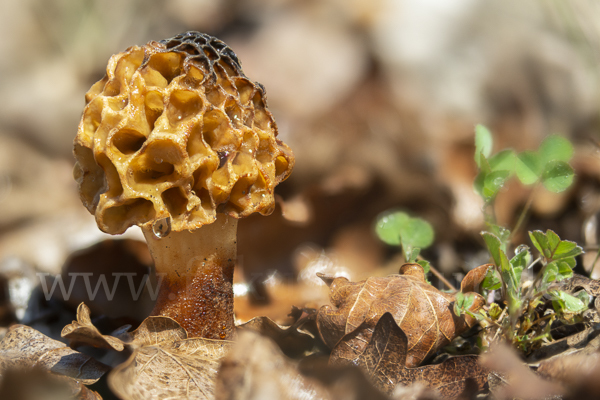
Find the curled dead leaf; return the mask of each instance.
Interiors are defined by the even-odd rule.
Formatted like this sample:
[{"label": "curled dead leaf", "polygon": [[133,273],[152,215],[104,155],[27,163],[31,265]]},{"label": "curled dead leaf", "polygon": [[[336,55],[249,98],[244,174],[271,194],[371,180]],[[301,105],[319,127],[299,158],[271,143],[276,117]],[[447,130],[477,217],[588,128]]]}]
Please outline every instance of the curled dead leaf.
[{"label": "curled dead leaf", "polygon": [[537,372],[543,377],[559,383],[568,389],[573,398],[598,398],[600,395],[600,383],[597,378],[600,373],[600,354],[597,353],[587,354],[578,353],[569,355],[560,356],[541,362]]},{"label": "curled dead leaf", "polygon": [[214,399],[214,381],[220,360],[227,352],[228,344],[220,340],[214,340],[198,338],[181,340],[165,341],[138,347],[126,362],[118,366],[110,373],[108,380],[110,388],[121,398],[125,400],[172,399]]},{"label": "curled dead leaf", "polygon": [[133,349],[133,353],[126,362],[118,366],[109,374],[108,381],[110,388],[121,398],[127,400],[178,398],[214,399],[214,379],[221,359],[226,353],[230,345],[228,341],[199,338],[188,339],[186,331],[175,321],[167,317],[149,317],[131,334],[131,342],[126,345]]},{"label": "curled dead leaf", "polygon": [[530,366],[539,366],[540,361],[550,360],[556,357],[562,357],[568,355],[578,354],[587,355],[597,352],[600,348],[600,330],[595,327],[591,327],[582,331],[558,340],[550,342],[535,350],[528,356],[526,360]]},{"label": "curled dead leaf", "polygon": [[75,348],[81,345],[87,345],[98,348],[102,348],[113,349],[117,351],[124,351],[124,344],[121,339],[108,335],[102,335],[98,329],[93,324],[90,317],[90,310],[83,302],[78,306],[77,313],[77,320],[64,327],[61,333],[61,337],[69,339],[70,343],[70,346]]},{"label": "curled dead leaf", "polygon": [[308,330],[304,330],[304,325],[314,324],[316,313],[316,309],[300,309],[294,308],[292,314],[298,314],[295,322],[290,326],[281,326],[266,316],[256,317],[245,323],[237,326],[238,329],[255,331],[275,341],[285,355],[293,358],[307,355],[322,345],[320,340],[312,333]]},{"label": "curled dead leaf", "polygon": [[[387,277],[372,277],[360,282],[351,282],[344,278],[335,278],[330,285],[330,299],[334,307],[322,306],[317,315],[317,325],[323,341],[331,348],[336,348],[345,337],[343,345],[352,348],[358,353],[362,353],[369,342],[374,328],[383,314],[389,311],[408,339],[408,351],[406,359],[406,367],[416,367],[474,324],[476,320],[466,315],[457,318],[452,309],[454,296],[440,291],[425,281],[422,267],[418,264],[403,264],[399,275],[391,275]],[[485,302],[481,295],[475,294],[475,300],[469,311],[476,312]],[[356,330],[359,326],[368,327],[354,337],[348,335]]]},{"label": "curled dead leaf", "polygon": [[483,282],[489,269],[494,268],[494,264],[485,264],[475,268],[468,272],[461,282],[461,290],[463,293],[472,292],[481,293],[481,285]]},{"label": "curled dead leaf", "polygon": [[14,369],[3,371],[3,378],[0,384],[0,399],[15,400],[59,400],[102,400],[101,396],[96,392],[89,389],[82,384],[67,378],[57,376],[49,373],[38,367],[30,369],[22,370],[23,369],[14,370]]},{"label": "curled dead leaf", "polygon": [[236,399],[255,400],[277,400],[281,399],[292,400],[308,399],[321,400],[333,399],[329,392],[315,380],[307,378],[300,374],[290,360],[285,357],[273,341],[250,330],[242,330],[231,350],[223,360],[218,372],[215,394],[217,400],[232,400]]},{"label": "curled dead leaf", "polygon": [[514,349],[508,345],[503,343],[497,343],[486,353],[480,357],[480,363],[486,368],[493,371],[501,373],[506,384],[499,386],[493,393],[496,398],[503,399],[511,399],[515,397],[526,399],[543,399],[563,394],[564,390],[555,383],[544,380],[530,370],[523,362],[516,353]]},{"label": "curled dead leaf", "polygon": [[220,360],[226,353],[232,342],[199,338],[188,339],[187,331],[172,318],[159,316],[146,318],[138,328],[132,332],[122,333],[117,337],[101,334],[89,319],[89,309],[83,304],[78,307],[77,320],[63,329],[63,336],[72,339],[77,343],[104,348],[111,348],[118,351],[127,348],[133,352],[127,360],[112,370],[108,377],[108,383],[113,392],[125,400],[139,400],[175,398],[214,399],[214,381]]},{"label": "curled dead leaf", "polygon": [[[387,393],[392,393],[397,385],[409,385],[420,381],[427,387],[439,391],[444,399],[453,399],[458,397],[468,385],[475,384],[478,391],[483,389],[487,381],[487,371],[478,365],[477,356],[460,356],[448,358],[443,363],[413,368],[405,367],[409,343],[407,336],[397,324],[391,313],[385,313],[378,321],[373,329],[366,321],[360,327],[344,337],[333,350],[330,359],[330,363],[342,365],[354,364],[362,368],[375,386]],[[368,337],[368,343],[362,350],[348,344],[354,343],[358,340],[364,340]],[[371,334],[364,334],[369,330]]]},{"label": "curled dead leaf", "polygon": [[55,375],[64,377],[88,385],[94,383],[108,371],[108,367],[88,356],[66,347],[64,343],[51,339],[40,332],[30,327],[22,325],[13,325],[8,331],[0,343],[0,370],[40,368]]}]

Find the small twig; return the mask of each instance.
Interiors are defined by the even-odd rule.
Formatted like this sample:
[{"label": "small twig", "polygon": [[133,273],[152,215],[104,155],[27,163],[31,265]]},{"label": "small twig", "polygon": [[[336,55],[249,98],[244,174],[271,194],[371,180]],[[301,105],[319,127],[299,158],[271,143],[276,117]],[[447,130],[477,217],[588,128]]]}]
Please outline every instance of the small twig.
[{"label": "small twig", "polygon": [[552,317],[556,315],[552,313],[545,316],[539,318],[532,322],[531,325],[532,326]]},{"label": "small twig", "polygon": [[444,277],[442,275],[436,268],[431,265],[430,266],[430,272],[431,272],[449,289],[455,292],[459,291]]},{"label": "small twig", "polygon": [[501,322],[506,312],[507,308],[508,307],[505,307],[500,315],[497,320],[498,321],[500,322],[499,327],[496,331],[496,332],[492,340],[493,343],[496,339],[499,333],[502,329],[501,324]]}]

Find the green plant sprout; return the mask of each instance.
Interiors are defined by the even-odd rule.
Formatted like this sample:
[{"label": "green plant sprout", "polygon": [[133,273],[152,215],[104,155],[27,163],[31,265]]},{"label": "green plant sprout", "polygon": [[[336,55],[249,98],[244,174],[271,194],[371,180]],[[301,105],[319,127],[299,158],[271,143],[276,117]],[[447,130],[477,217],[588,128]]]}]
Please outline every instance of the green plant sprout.
[{"label": "green plant sprout", "polygon": [[510,231],[496,224],[495,215],[493,207],[495,198],[504,185],[511,177],[515,176],[521,184],[534,187],[525,206],[512,232],[518,231],[530,207],[537,188],[541,184],[550,192],[559,193],[569,188],[574,181],[574,169],[568,164],[574,153],[573,147],[569,140],[557,135],[551,135],[545,138],[536,151],[525,151],[517,154],[513,150],[507,149],[492,155],[493,143],[493,137],[489,129],[482,125],[477,125],[475,129],[475,149],[474,159],[479,169],[479,173],[474,181],[474,188],[484,201],[484,214],[485,220],[491,232],[497,236],[502,242],[502,247],[506,252],[506,245],[510,241],[511,235]]},{"label": "green plant sprout", "polygon": [[[490,340],[489,333],[494,332],[492,340],[500,334],[507,340],[515,344],[526,353],[541,344],[542,340],[549,338],[552,322],[559,320],[567,324],[581,321],[581,313],[588,309],[589,300],[584,293],[577,297],[558,289],[556,282],[572,277],[576,262],[575,257],[584,252],[575,242],[562,240],[553,230],[529,232],[530,241],[540,254],[534,261],[528,245],[518,245],[512,258],[507,257],[511,234],[509,230],[496,224],[493,211],[495,197],[510,177],[516,176],[523,185],[543,185],[547,190],[557,193],[566,190],[573,182],[574,172],[568,162],[573,157],[573,147],[567,139],[554,135],[547,137],[536,151],[528,151],[518,154],[511,150],[504,150],[491,156],[493,140],[490,130],[478,124],[475,135],[475,160],[480,170],[474,184],[475,189],[485,201],[484,213],[489,230],[481,233],[494,264],[488,267],[479,291],[485,295],[494,290],[500,290],[500,303],[493,302],[477,314],[473,314],[468,311],[473,296],[457,294],[454,310],[457,315],[467,313],[478,319],[484,329],[480,338],[481,348]],[[536,263],[541,263],[541,268],[531,283],[526,285],[522,278],[524,270],[532,268]],[[531,203],[535,187],[516,225],[515,231],[519,228]],[[539,305],[551,301],[553,312],[543,312]],[[506,304],[505,309],[500,304]]]},{"label": "green plant sprout", "polygon": [[[501,245],[501,240],[490,232],[483,232],[482,235],[494,262],[494,267],[489,268],[479,290],[484,294],[492,290],[501,289],[501,302],[507,305],[505,312],[497,303],[492,303],[487,310],[482,310],[476,315],[471,315],[481,321],[484,328],[484,335],[491,330],[502,333],[504,338],[514,343],[526,353],[538,346],[542,339],[549,338],[550,328],[553,321],[557,320],[570,324],[581,321],[581,313],[588,309],[589,298],[584,294],[577,297],[558,289],[556,282],[572,277],[574,268],[576,264],[575,257],[583,253],[582,248],[573,242],[560,239],[558,235],[550,229],[545,232],[535,231],[529,233],[530,239],[541,256],[532,262],[532,255],[528,246],[522,245],[515,250],[515,255],[509,260]],[[530,268],[539,262],[543,265],[532,283],[526,288],[521,278],[523,270]],[[454,310],[457,316],[467,312],[471,300],[457,297]],[[547,301],[551,301],[554,312],[541,315],[538,306]]]},{"label": "green plant sprout", "polygon": [[430,263],[423,259],[417,260],[421,250],[428,247],[433,243],[434,237],[434,231],[430,224],[426,221],[417,217],[412,217],[407,213],[400,211],[394,211],[390,212],[386,212],[377,219],[375,230],[379,238],[388,245],[397,246],[401,246],[406,262],[411,263],[418,262],[428,274],[430,269]]}]

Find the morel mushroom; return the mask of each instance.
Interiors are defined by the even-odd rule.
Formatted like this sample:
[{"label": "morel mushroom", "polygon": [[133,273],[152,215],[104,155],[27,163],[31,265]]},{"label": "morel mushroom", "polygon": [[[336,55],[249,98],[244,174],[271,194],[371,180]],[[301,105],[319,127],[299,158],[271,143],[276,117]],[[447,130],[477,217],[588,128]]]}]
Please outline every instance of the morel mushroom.
[{"label": "morel mushroom", "polygon": [[74,143],[75,166],[74,171],[82,202],[95,217],[100,230],[112,234],[120,234],[133,225],[141,226],[162,281],[153,315],[169,316],[179,322],[191,336],[218,339],[230,338],[234,328],[232,279],[236,253],[237,219],[255,212],[268,216],[274,208],[274,187],[289,176],[294,163],[292,151],[277,138],[277,126],[267,107],[264,87],[246,77],[234,52],[219,39],[197,32],[188,32],[160,42],[151,41],[143,47],[134,46],[110,58],[105,76],[86,93],[86,104]]}]

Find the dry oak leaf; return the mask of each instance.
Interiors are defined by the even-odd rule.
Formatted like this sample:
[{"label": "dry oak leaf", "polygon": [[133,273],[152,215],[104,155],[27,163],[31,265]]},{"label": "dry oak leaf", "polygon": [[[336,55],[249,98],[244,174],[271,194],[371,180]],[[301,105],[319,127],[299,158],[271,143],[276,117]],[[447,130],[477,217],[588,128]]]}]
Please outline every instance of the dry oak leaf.
[{"label": "dry oak leaf", "polygon": [[187,331],[174,320],[168,317],[147,317],[134,332],[121,333],[117,336],[102,335],[89,319],[89,309],[82,303],[78,308],[77,320],[63,328],[63,336],[72,339],[75,343],[118,350],[129,349],[132,353],[128,360],[114,368],[108,376],[108,383],[113,392],[123,400],[178,399],[214,399],[214,380],[221,359],[226,353],[232,342],[199,338],[188,339]]},{"label": "dry oak leaf", "polygon": [[292,361],[286,358],[276,344],[270,339],[250,330],[241,330],[231,350],[223,360],[217,376],[216,391],[216,400],[302,400],[306,399],[317,400],[334,400],[330,393],[321,383],[314,379],[306,377],[299,373]]},{"label": "dry oak leaf", "polygon": [[32,369],[11,369],[3,371],[3,378],[0,383],[0,399],[9,400],[102,400],[101,396],[96,392],[92,391],[82,384],[78,384],[73,380],[51,374],[41,368],[37,367]]},{"label": "dry oak leaf", "polygon": [[64,343],[51,339],[33,328],[23,325],[14,325],[8,331],[0,343],[0,370],[41,368],[55,375],[69,378],[78,384],[82,383],[87,385],[95,383],[110,368],[88,356],[66,347]]},{"label": "dry oak leaf", "polygon": [[[342,277],[333,279],[330,286],[330,300],[335,307],[322,306],[317,315],[317,325],[323,341],[332,349],[341,346],[347,346],[350,351],[362,353],[369,342],[374,328],[383,314],[389,312],[407,337],[408,341],[406,360],[406,367],[416,367],[474,324],[476,320],[466,315],[458,317],[454,314],[452,304],[454,296],[440,291],[425,281],[423,268],[418,264],[403,264],[400,270],[400,274],[383,277],[372,277],[360,282],[351,282]],[[481,295],[475,294],[475,300],[469,311],[476,312],[485,302]],[[347,336],[360,326],[364,327],[360,334],[353,337]]]},{"label": "dry oak leaf", "polygon": [[316,309],[298,309],[294,307],[291,316],[297,320],[290,326],[283,326],[278,324],[268,317],[264,316],[256,317],[236,327],[242,330],[251,330],[257,332],[274,340],[284,353],[285,355],[293,358],[305,356],[319,347],[323,347],[321,342],[318,336],[304,329],[304,325],[313,324],[316,317]]},{"label": "dry oak leaf", "polygon": [[98,329],[93,324],[90,317],[90,310],[83,302],[78,306],[77,313],[77,321],[74,321],[70,324],[65,326],[61,332],[61,336],[70,340],[70,346],[75,348],[81,345],[87,345],[98,348],[102,348],[113,349],[117,351],[124,351],[124,342],[119,338],[109,335],[102,335]]},{"label": "dry oak leaf", "polygon": [[461,290],[463,293],[472,292],[480,293],[483,291],[481,286],[490,268],[494,268],[494,264],[484,264],[477,267],[468,272],[461,282]]},{"label": "dry oak leaf", "polygon": [[[340,365],[352,364],[361,367],[375,386],[386,393],[391,394],[398,384],[405,386],[417,383],[422,383],[428,388],[438,390],[444,399],[453,399],[458,397],[468,385],[476,384],[476,390],[482,390],[487,382],[488,371],[478,365],[478,356],[459,356],[449,358],[439,364],[410,368],[405,366],[408,343],[407,337],[397,324],[390,313],[385,313],[373,329],[365,322],[357,329],[343,338],[340,344],[353,339],[364,340],[364,336],[369,336],[368,343],[362,352],[344,345],[335,347],[330,357],[330,363]],[[364,335],[368,331],[372,332],[368,335]]]},{"label": "dry oak leaf", "polygon": [[23,325],[14,325],[8,331],[0,343],[0,372],[2,379],[0,385],[0,399],[22,399],[37,398],[42,392],[46,398],[82,400],[101,400],[101,396],[83,386],[95,383],[110,368],[88,356],[66,347],[64,343],[51,339],[33,328]]},{"label": "dry oak leaf", "polygon": [[559,383],[569,390],[569,394],[575,398],[598,398],[600,395],[600,383],[597,378],[600,373],[600,353],[585,354],[581,353],[554,357],[551,359],[541,362],[537,371],[539,375],[546,379]]},{"label": "dry oak leaf", "polygon": [[187,338],[187,333],[177,322],[167,317],[148,317],[131,335],[131,342],[126,345],[133,349],[133,353],[126,362],[116,367],[108,376],[109,387],[122,399],[127,400],[174,399],[214,399],[214,379],[221,359],[227,352],[232,342],[199,338]]},{"label": "dry oak leaf", "polygon": [[501,399],[511,399],[515,398],[526,399],[542,399],[553,398],[553,396],[560,396],[565,390],[554,382],[547,381],[541,378],[527,367],[516,352],[510,345],[503,343],[496,343],[484,354],[480,358],[480,364],[491,371],[505,383],[501,385],[494,385],[491,391],[494,398]]}]

